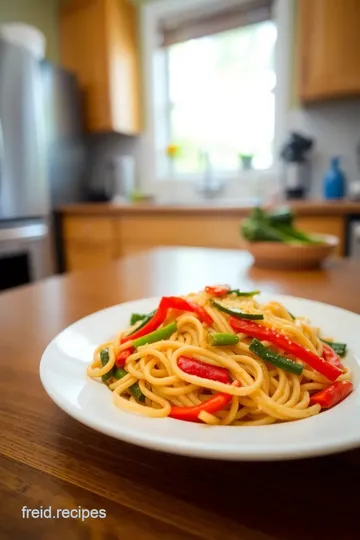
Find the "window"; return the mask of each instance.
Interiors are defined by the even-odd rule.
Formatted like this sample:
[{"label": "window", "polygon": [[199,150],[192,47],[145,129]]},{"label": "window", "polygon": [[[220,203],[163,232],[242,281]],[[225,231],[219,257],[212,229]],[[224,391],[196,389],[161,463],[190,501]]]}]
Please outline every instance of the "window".
[{"label": "window", "polygon": [[[236,173],[240,169],[241,156],[252,156],[252,167],[256,169],[269,169],[273,161],[273,150],[275,107],[274,91],[276,82],[275,59],[276,25],[272,20],[261,22],[174,44],[163,49],[163,64],[165,68],[165,105],[160,129],[167,140],[165,144],[175,144],[180,146],[180,155],[170,163],[167,173],[178,178],[183,178],[201,173],[205,168],[204,152],[208,153],[213,168],[226,174]],[[163,178],[166,169],[163,165]]]}]

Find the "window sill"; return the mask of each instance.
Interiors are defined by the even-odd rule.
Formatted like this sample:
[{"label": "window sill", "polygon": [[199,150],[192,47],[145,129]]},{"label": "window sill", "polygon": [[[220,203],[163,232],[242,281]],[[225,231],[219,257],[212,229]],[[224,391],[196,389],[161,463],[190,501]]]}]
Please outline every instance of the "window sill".
[{"label": "window sill", "polygon": [[[276,173],[275,168],[270,168],[268,169],[253,169],[233,172],[215,171],[212,174],[216,182],[251,181],[255,182],[262,178],[268,178],[274,176]],[[157,178],[157,182],[161,183],[164,182],[178,182],[183,183],[190,182],[194,184],[204,182],[205,173],[201,174],[175,174],[172,176],[163,176]]]},{"label": "window sill", "polygon": [[[255,198],[265,202],[277,196],[281,193],[280,175],[273,169],[265,171],[244,171],[240,174],[234,175],[216,175],[216,180],[223,185],[218,193],[213,193],[211,198],[221,199],[238,198]],[[207,197],[203,192],[199,191],[204,184],[204,177],[194,175],[190,176],[170,179],[159,179],[154,181],[149,185],[150,191],[158,200],[174,200],[179,199],[193,201],[202,201]]]}]

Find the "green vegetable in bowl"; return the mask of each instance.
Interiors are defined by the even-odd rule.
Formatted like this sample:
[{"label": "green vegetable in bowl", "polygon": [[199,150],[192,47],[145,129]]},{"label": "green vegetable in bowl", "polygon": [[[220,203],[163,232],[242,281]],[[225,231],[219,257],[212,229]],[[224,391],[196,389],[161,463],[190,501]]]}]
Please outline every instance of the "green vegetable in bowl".
[{"label": "green vegetable in bowl", "polygon": [[242,222],[241,231],[242,236],[250,242],[266,241],[269,242],[279,242],[298,245],[309,244],[320,244],[317,239],[306,233],[297,229],[293,226],[294,216],[291,210],[287,209],[279,209],[270,213],[258,207],[252,211],[251,215]]},{"label": "green vegetable in bowl", "polygon": [[270,223],[270,224],[274,226],[279,225],[287,225],[291,227],[293,225],[294,217],[293,213],[290,209],[286,208],[280,208],[276,210],[268,213],[267,216]]}]

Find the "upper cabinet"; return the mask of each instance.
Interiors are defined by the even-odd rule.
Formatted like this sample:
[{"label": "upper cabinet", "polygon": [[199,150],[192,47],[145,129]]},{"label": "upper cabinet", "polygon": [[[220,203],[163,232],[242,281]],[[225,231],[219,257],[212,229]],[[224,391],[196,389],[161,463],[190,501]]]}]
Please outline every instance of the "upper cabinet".
[{"label": "upper cabinet", "polygon": [[139,67],[139,42],[137,28],[137,12],[135,6],[127,0],[70,0],[61,8],[60,16],[61,65],[77,74],[84,101],[86,129],[93,132],[112,131],[132,135],[140,133],[141,127]]},{"label": "upper cabinet", "polygon": [[360,95],[360,0],[297,0],[298,42],[298,88],[300,100],[304,102],[345,97],[353,95]]}]

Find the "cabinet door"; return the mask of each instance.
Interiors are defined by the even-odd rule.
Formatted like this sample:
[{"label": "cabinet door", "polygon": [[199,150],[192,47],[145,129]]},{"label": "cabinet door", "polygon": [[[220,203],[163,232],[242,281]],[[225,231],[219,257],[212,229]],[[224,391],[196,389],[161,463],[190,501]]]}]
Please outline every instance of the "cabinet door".
[{"label": "cabinet door", "polygon": [[359,38],[360,16],[360,0],[298,0],[298,32],[299,92],[300,98],[304,101],[313,101],[324,98],[333,98],[351,95],[360,94],[360,55]]},{"label": "cabinet door", "polygon": [[67,271],[89,268],[102,265],[117,258],[118,249],[115,237],[115,226],[113,220],[110,218],[100,216],[64,215],[62,222],[62,229],[66,266]]},{"label": "cabinet door", "polygon": [[107,49],[110,89],[110,101],[112,124],[112,130],[131,135],[139,133],[141,129],[140,78],[139,45],[137,14],[136,8],[127,0],[106,0],[107,34]]},{"label": "cabinet door", "polygon": [[139,42],[137,34],[137,14],[136,7],[126,0],[71,0],[61,8],[60,23],[61,60],[64,67],[74,72],[77,76],[83,97],[86,127],[87,131],[115,131],[126,134],[139,134],[141,121],[140,105],[139,62]]},{"label": "cabinet door", "polygon": [[103,0],[72,0],[61,9],[60,22],[60,33],[61,61],[63,66],[76,74],[78,79],[83,99],[86,129],[90,131],[106,130],[111,129],[111,115],[109,83],[106,54],[106,20]]},{"label": "cabinet door", "polygon": [[336,236],[339,238],[339,245],[337,250],[337,254],[344,257],[345,249],[345,241],[346,227],[345,218],[341,216],[333,216],[335,217],[327,216],[304,216],[296,218],[296,226],[301,230],[311,233],[317,233],[328,234]]},{"label": "cabinet door", "polygon": [[245,245],[240,235],[240,219],[232,216],[195,215],[177,215],[137,214],[126,216],[116,222],[116,234],[123,253],[133,246],[137,246],[141,249],[162,246],[191,246],[221,248],[241,248]]},{"label": "cabinet door", "polygon": [[106,264],[115,259],[114,252],[114,247],[113,243],[108,241],[104,242],[85,242],[77,240],[65,240],[65,250],[66,270],[69,271],[88,269]]}]

